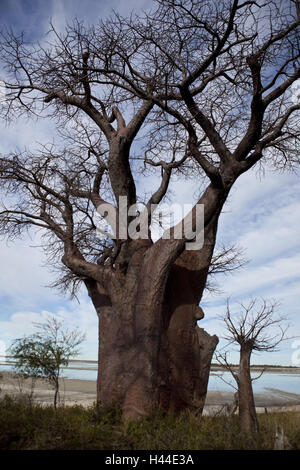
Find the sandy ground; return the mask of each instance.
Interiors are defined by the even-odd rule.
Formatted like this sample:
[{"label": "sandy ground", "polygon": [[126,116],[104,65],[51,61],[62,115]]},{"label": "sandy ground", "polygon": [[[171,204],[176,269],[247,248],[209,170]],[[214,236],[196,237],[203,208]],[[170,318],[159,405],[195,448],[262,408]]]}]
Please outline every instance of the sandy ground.
[{"label": "sandy ground", "polygon": [[[90,406],[96,401],[96,381],[72,379],[60,379],[60,403],[66,405],[77,405]],[[296,411],[300,411],[300,395],[286,392],[275,389],[267,389],[266,393],[255,394],[255,401],[257,412],[285,411],[287,410]],[[233,402],[233,392],[219,391],[209,391],[208,393],[204,410],[204,414],[215,414],[219,412],[225,412]],[[21,380],[13,377],[11,373],[1,371],[2,377],[0,381],[0,395],[9,394],[30,393],[31,389],[31,379]],[[38,380],[35,385],[34,389],[33,400],[43,404],[52,404],[54,392],[46,382],[42,380]]]}]

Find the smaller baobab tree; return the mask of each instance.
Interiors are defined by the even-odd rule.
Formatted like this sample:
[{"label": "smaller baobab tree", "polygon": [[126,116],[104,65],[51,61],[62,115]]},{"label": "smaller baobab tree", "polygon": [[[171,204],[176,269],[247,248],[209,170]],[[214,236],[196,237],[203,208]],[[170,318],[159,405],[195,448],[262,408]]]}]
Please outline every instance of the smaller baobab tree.
[{"label": "smaller baobab tree", "polygon": [[217,361],[224,366],[226,370],[230,371],[237,384],[238,392],[238,399],[239,417],[241,429],[249,435],[253,435],[258,432],[258,422],[256,412],[252,385],[252,381],[260,377],[262,374],[255,378],[251,378],[250,362],[252,351],[275,351],[277,347],[286,337],[287,327],[285,323],[285,318],[277,313],[278,303],[264,300],[252,299],[247,306],[240,302],[241,309],[239,314],[232,314],[227,300],[227,309],[223,319],[226,329],[226,336],[223,338],[231,343],[238,343],[240,354],[238,371],[234,370],[227,360],[227,354],[216,353]]}]

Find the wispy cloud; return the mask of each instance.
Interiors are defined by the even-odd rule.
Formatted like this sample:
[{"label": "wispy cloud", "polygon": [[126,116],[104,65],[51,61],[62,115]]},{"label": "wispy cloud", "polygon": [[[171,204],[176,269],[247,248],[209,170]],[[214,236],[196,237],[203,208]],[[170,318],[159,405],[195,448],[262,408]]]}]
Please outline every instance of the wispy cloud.
[{"label": "wispy cloud", "polygon": [[53,276],[45,266],[46,262],[45,257],[40,248],[34,247],[30,247],[30,245],[37,245],[38,239],[32,240],[25,236],[23,240],[16,241],[9,244],[2,242],[0,248],[0,263],[1,267],[0,276],[0,299],[2,303],[2,316],[4,313],[3,304],[5,304],[8,311],[14,308],[37,308],[38,305],[45,309],[47,305],[56,304],[62,300],[58,293],[52,290],[47,287],[53,282]]},{"label": "wispy cloud", "polygon": [[82,345],[81,350],[81,357],[88,359],[97,359],[98,347],[98,321],[93,307],[85,294],[81,294],[79,303],[75,301],[69,302],[67,306],[61,306],[52,310],[42,310],[38,311],[22,310],[13,313],[9,318],[0,320],[0,340],[1,344],[8,348],[13,340],[31,334],[35,332],[35,323],[42,323],[50,316],[54,316],[59,320],[63,320],[64,326],[72,330],[77,327],[81,332],[86,334],[86,339]]}]

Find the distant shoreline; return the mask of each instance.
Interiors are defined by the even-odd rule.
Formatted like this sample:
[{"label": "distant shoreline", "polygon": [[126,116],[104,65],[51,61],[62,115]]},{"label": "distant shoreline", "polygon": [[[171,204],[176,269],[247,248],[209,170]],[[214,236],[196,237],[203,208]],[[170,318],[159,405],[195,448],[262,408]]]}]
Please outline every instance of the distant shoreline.
[{"label": "distant shoreline", "polygon": [[[300,372],[300,367],[294,366],[289,366],[267,365],[252,365],[251,367],[251,371],[256,372],[261,372],[263,371],[271,373],[273,372],[276,373],[294,373],[299,374]],[[211,367],[211,372],[216,371],[227,371],[228,369],[224,366],[223,366],[216,364],[212,364]],[[234,370],[238,370],[239,366],[234,364],[230,365],[230,367]]]},{"label": "distant shoreline", "polygon": [[[88,380],[60,378],[61,402],[62,404],[71,406],[74,405],[91,406],[96,400],[96,380]],[[273,388],[269,388],[263,393],[255,393],[255,403],[257,412],[274,411],[299,411],[300,407],[300,394],[287,392]],[[1,371],[2,377],[0,381],[0,397],[6,394],[18,395],[20,393],[29,393],[31,389],[31,379],[26,379],[20,381],[9,372],[5,371]],[[204,414],[211,414],[215,413],[227,404],[232,404],[234,392],[229,391],[209,390],[207,396],[204,410]],[[53,404],[53,390],[45,380],[38,379],[34,391],[34,401],[45,405]]]},{"label": "distant shoreline", "polygon": [[[278,373],[300,373],[300,367],[296,366],[265,364],[267,365],[257,365],[253,364],[255,365],[251,365],[251,371],[256,372],[261,372],[263,371],[271,373],[273,372]],[[98,360],[74,359],[69,361],[70,365],[66,367],[62,367],[62,369],[77,370],[98,371]],[[227,371],[228,369],[220,364],[212,363],[210,371],[212,372],[223,371]],[[12,365],[12,366],[16,363],[13,361],[0,361],[0,366]],[[96,367],[76,367],[76,363],[91,364]],[[238,364],[229,364],[232,369],[236,371],[238,370]],[[5,357],[10,358],[9,355]]]}]

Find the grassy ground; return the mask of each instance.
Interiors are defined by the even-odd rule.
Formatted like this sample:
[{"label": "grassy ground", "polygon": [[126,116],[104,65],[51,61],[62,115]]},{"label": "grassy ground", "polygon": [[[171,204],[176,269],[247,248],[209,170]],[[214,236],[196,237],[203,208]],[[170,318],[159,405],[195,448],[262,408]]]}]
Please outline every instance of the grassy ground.
[{"label": "grassy ground", "polygon": [[274,449],[275,426],[282,427],[292,449],[300,449],[300,413],[286,412],[259,415],[260,432],[256,439],[251,441],[241,434],[237,416],[198,417],[190,413],[171,415],[158,414],[150,419],[124,424],[121,419],[121,413],[117,407],[100,411],[96,405],[89,408],[78,406],[59,407],[56,411],[52,406],[43,406],[32,403],[27,397],[14,397],[5,395],[0,401],[0,450],[8,449],[13,450],[26,449],[111,450],[148,450],[195,450]]}]

